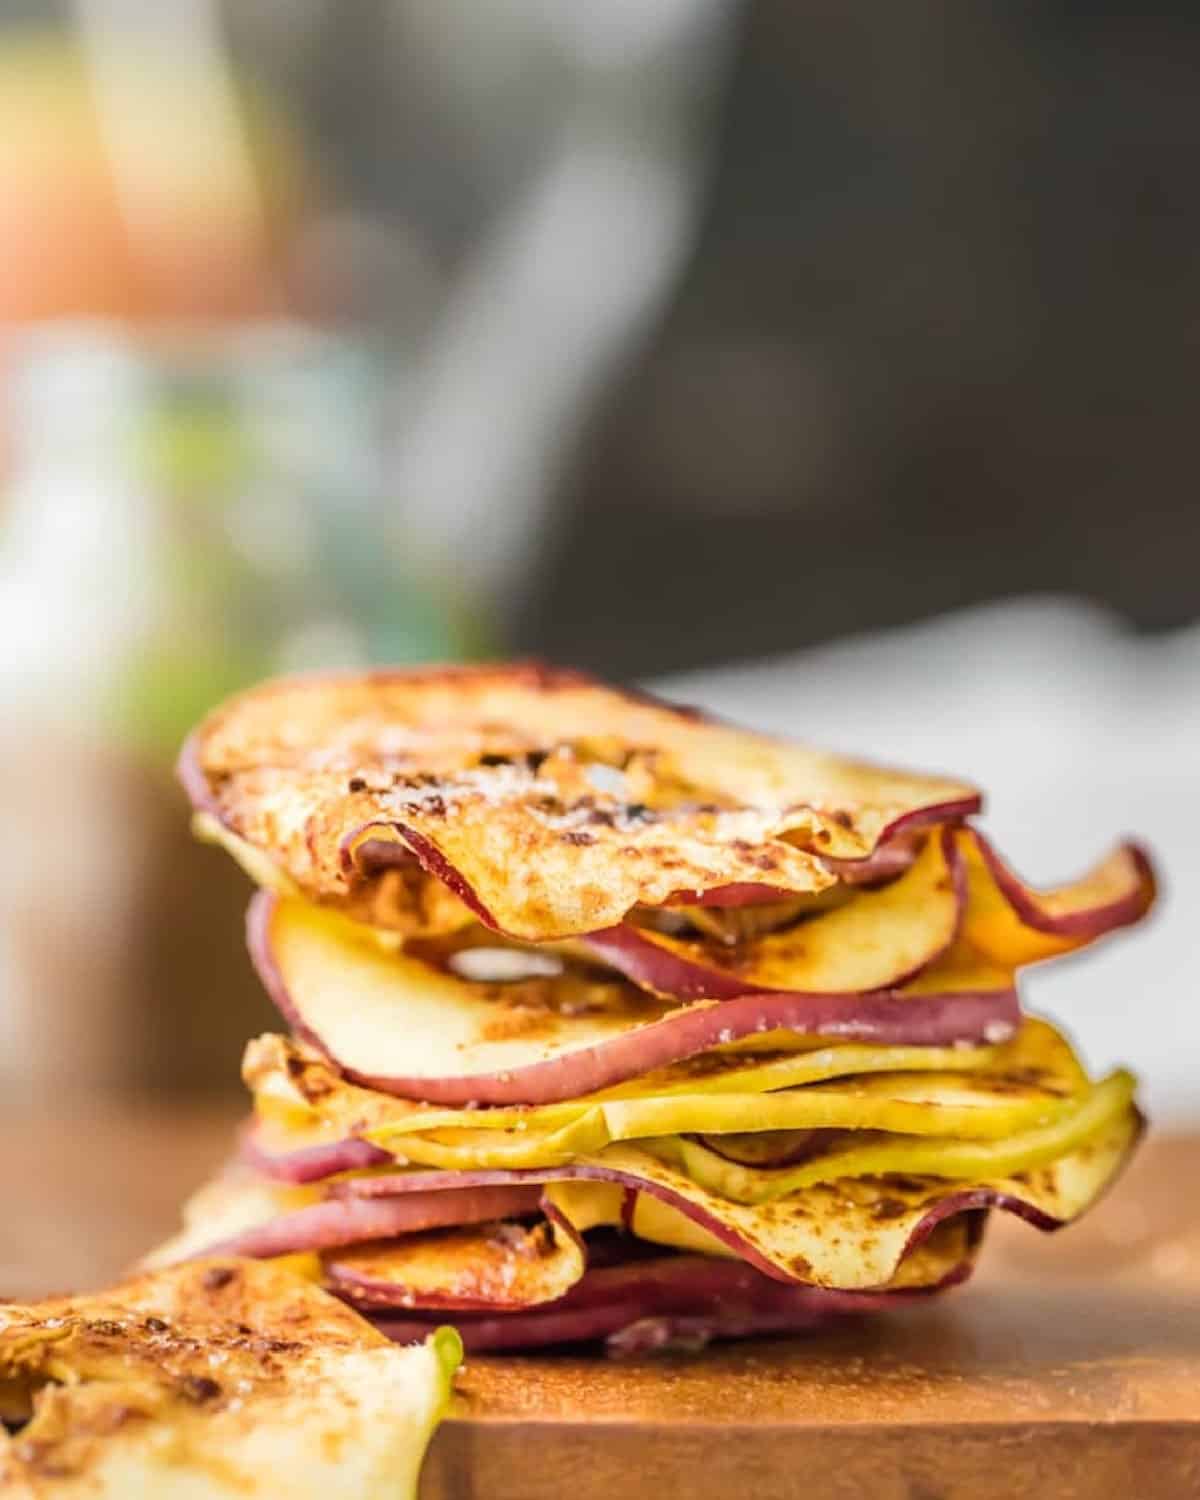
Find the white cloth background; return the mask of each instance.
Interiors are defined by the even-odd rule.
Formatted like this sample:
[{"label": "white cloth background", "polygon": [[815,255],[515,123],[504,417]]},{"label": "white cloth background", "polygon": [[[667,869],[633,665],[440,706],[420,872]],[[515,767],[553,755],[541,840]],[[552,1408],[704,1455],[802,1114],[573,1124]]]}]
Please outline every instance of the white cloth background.
[{"label": "white cloth background", "polygon": [[1139,1070],[1153,1123],[1172,1125],[1200,1119],[1200,1004],[1196,963],[1200,940],[1200,627],[1164,637],[1136,637],[1095,607],[1064,599],[1040,598],[991,605],[891,633],[846,641],[797,655],[680,676],[654,685],[661,691],[755,726],[910,767],[944,771],[974,780],[986,793],[983,823],[1020,874],[1038,885],[1076,876],[1120,835],[1132,833],[1151,846],[1164,890],[1151,924],[1027,974],[1022,992],[1028,1006],[1063,1022],[1094,1069],[1124,1062]]}]

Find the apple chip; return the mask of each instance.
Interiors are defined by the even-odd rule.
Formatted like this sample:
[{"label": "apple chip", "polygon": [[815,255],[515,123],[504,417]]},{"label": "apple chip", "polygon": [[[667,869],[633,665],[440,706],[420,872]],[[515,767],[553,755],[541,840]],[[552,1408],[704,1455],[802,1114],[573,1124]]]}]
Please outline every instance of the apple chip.
[{"label": "apple chip", "polygon": [[900,989],[859,994],[769,992],[720,1001],[673,1004],[613,975],[554,966],[550,972],[502,982],[471,980],[408,952],[396,952],[376,941],[369,930],[310,904],[258,892],[248,913],[248,941],[253,962],[266,988],[294,1032],[334,1062],[348,1078],[382,1092],[447,1104],[542,1103],[578,1097],[741,1039],[774,1037],[776,1045],[796,1049],[820,1038],[941,1047],[1004,1039],[1014,1033],[1020,1017],[1011,973],[956,947]]},{"label": "apple chip", "polygon": [[8,1500],[238,1500],[284,1496],[292,1500],[374,1500],[384,1494],[414,1498],[424,1449],[448,1402],[462,1344],[453,1329],[442,1329],[421,1345],[399,1349],[352,1310],[309,1283],[271,1264],[224,1258],[192,1262],[98,1293],[31,1304],[0,1304],[0,1383],[10,1435],[0,1426],[0,1490]]},{"label": "apple chip", "polygon": [[206,719],[185,747],[179,771],[195,807],[257,850],[309,899],[345,904],[367,879],[413,862],[444,883],[491,927],[529,941],[559,938],[614,926],[633,908],[745,885],[783,894],[820,892],[839,878],[822,860],[866,860],[883,840],[913,827],[954,820],[978,810],[979,794],[961,782],[890,771],[712,721],[697,713],[610,688],[581,674],[523,665],[278,680],[234,699]]},{"label": "apple chip", "polygon": [[966,872],[967,896],[962,935],[978,952],[1013,968],[1078,949],[1117,929],[1141,921],[1154,902],[1156,882],[1149,857],[1137,844],[1121,844],[1077,881],[1047,890],[1033,889],[1007,866],[987,839],[976,830],[963,829],[955,835]]}]

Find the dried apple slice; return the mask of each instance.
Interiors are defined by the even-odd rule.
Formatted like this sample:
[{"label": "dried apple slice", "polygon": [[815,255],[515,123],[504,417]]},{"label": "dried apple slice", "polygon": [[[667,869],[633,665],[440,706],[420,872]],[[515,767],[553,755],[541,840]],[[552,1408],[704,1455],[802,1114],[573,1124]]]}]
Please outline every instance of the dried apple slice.
[{"label": "dried apple slice", "polygon": [[[602,1158],[576,1167],[533,1172],[413,1173],[351,1179],[330,1186],[327,1196],[308,1208],[289,1207],[288,1195],[278,1192],[279,1212],[271,1218],[267,1194],[249,1178],[225,1175],[200,1190],[187,1205],[189,1232],[155,1251],[144,1264],[161,1266],[222,1253],[269,1259],[285,1248],[292,1264],[312,1266],[308,1274],[366,1306],[457,1310],[509,1310],[561,1298],[580,1280],[586,1263],[585,1232],[604,1225],[628,1226],[639,1192],[658,1194],[662,1213],[649,1216],[650,1238],[668,1244],[713,1239],[707,1251],[722,1257],[744,1252],[754,1261],[755,1234],[771,1235],[772,1209],[732,1205],[726,1215],[722,1196],[699,1184],[674,1208],[675,1198],[660,1185],[663,1162],[643,1153],[644,1172],[612,1167]],[[405,1207],[439,1195],[450,1201],[487,1192],[532,1195],[536,1223],[499,1220],[433,1232],[402,1229]],[[892,1289],[936,1286],[961,1273],[978,1239],[978,1227],[969,1216],[946,1224],[933,1238],[916,1241],[891,1283]],[[396,1234],[376,1239],[362,1209],[377,1209],[381,1225],[389,1208],[397,1209]],[[234,1216],[247,1223],[242,1233],[221,1242],[234,1248],[218,1252],[212,1244]],[[779,1264],[771,1274],[777,1279],[805,1281]]]},{"label": "dried apple slice", "polygon": [[581,1237],[554,1211],[530,1226],[509,1221],[356,1245],[323,1256],[326,1283],[360,1307],[389,1308],[423,1307],[446,1311],[507,1311],[559,1300],[582,1278],[586,1265],[586,1251]]},{"label": "dried apple slice", "polygon": [[[426,1190],[413,1174],[412,1191],[399,1191],[394,1173],[389,1194],[349,1196],[285,1186],[233,1165],[196,1191],[183,1206],[184,1229],[142,1259],[142,1269],[155,1269],[197,1258],[224,1255],[276,1260],[283,1256],[314,1279],[321,1279],[329,1265],[343,1265],[393,1287],[390,1300],[380,1288],[377,1299],[390,1306],[412,1305],[407,1295],[420,1288],[422,1307],[464,1307],[481,1298],[489,1278],[510,1289],[512,1306],[559,1296],[583,1273],[582,1254],[575,1233],[561,1225],[537,1239],[519,1225],[500,1222],[541,1214],[541,1184],[512,1177],[488,1182],[465,1174],[448,1180],[444,1174],[419,1174],[432,1185]],[[482,1305],[497,1307],[502,1299],[488,1294]],[[326,1269],[315,1258],[324,1253]]]},{"label": "dried apple slice", "polygon": [[546,1132],[572,1123],[598,1104],[620,1100],[688,1098],[691,1115],[679,1115],[690,1126],[702,1118],[695,1098],[757,1094],[856,1075],[929,1071],[968,1077],[983,1073],[1004,1089],[1038,1090],[1053,1097],[1074,1094],[1086,1087],[1086,1078],[1068,1044],[1044,1022],[1028,1018],[1012,1041],[999,1045],[960,1048],[892,1047],[847,1043],[782,1054],[709,1053],[592,1095],[547,1105],[453,1108],[418,1104],[347,1083],[319,1054],[282,1036],[266,1035],[248,1044],[243,1072],[255,1098],[255,1121],[242,1137],[242,1154],[259,1172],[284,1182],[303,1183],[390,1162],[391,1154],[352,1133],[383,1126],[400,1133],[452,1128]]},{"label": "dried apple slice", "polygon": [[[507,1128],[497,1128],[496,1111],[469,1112],[458,1126],[417,1131],[412,1120],[378,1125],[365,1132],[372,1141],[407,1162],[450,1170],[541,1167],[571,1162],[613,1143],[690,1134],[708,1135],[808,1131],[886,1131],[902,1135],[958,1136],[967,1140],[997,1140],[1072,1114],[1088,1085],[1069,1048],[1047,1027],[1052,1044],[1041,1048],[1035,1038],[995,1072],[886,1074],[828,1082],[762,1094],[695,1094],[608,1101],[591,1105],[564,1123],[550,1127],[531,1119],[517,1119]],[[1031,1056],[1028,1070],[1015,1060],[1023,1052]]]},{"label": "dried apple slice", "polygon": [[[264,1038],[251,1046],[247,1071],[260,1112],[249,1157],[260,1170],[284,1180],[312,1180],[313,1174],[292,1169],[293,1152],[311,1150],[314,1129],[331,1149],[330,1163],[343,1167],[331,1148],[353,1130],[387,1153],[427,1165],[471,1169],[489,1166],[530,1167],[559,1162],[616,1140],[678,1134],[887,1129],[922,1134],[960,1133],[971,1139],[995,1138],[1060,1115],[1088,1090],[1087,1078],[1068,1043],[1046,1022],[1029,1019],[1010,1043],[988,1049],[932,1049],[942,1069],[900,1071],[904,1058],[926,1065],[920,1049],[846,1048],[850,1055],[839,1062],[837,1047],[733,1070],[731,1079],[776,1085],[763,1092],[677,1088],[661,1092],[648,1080],[643,1094],[621,1091],[544,1106],[452,1110],[418,1105],[375,1094],[342,1081],[324,1064],[278,1038]],[[792,1063],[795,1086],[779,1087]]]},{"label": "dried apple slice", "polygon": [[[535,1222],[494,1222],[472,1227],[406,1234],[383,1241],[364,1241],[322,1249],[320,1237],[313,1238],[315,1276],[359,1307],[376,1311],[407,1309],[462,1315],[508,1313],[549,1304],[557,1310],[628,1302],[635,1292],[639,1306],[623,1323],[650,1312],[691,1311],[713,1315],[714,1303],[739,1294],[775,1311],[798,1311],[801,1301],[783,1293],[780,1282],[806,1287],[804,1279],[778,1271],[767,1277],[746,1265],[739,1274],[728,1245],[718,1245],[716,1255],[674,1268],[675,1260],[640,1262],[638,1270],[602,1266],[588,1271],[584,1232],[602,1223],[620,1221],[625,1200],[633,1204],[633,1192],[594,1173],[552,1183],[545,1191],[541,1216]],[[980,1214],[955,1215],[911,1247],[886,1290],[890,1293],[929,1291],[956,1283],[969,1274],[980,1237]],[[380,1192],[368,1201],[382,1203],[420,1195],[399,1192],[400,1178],[379,1182]],[[870,1308],[872,1304],[819,1296],[808,1310]],[[224,1191],[254,1199],[251,1184],[234,1181]],[[328,1205],[349,1214],[355,1200],[341,1197]],[[629,1252],[644,1256],[647,1250],[628,1240]],[[758,1211],[767,1235],[771,1232],[765,1212]],[[745,1223],[730,1231],[736,1239],[745,1230]],[[684,1237],[691,1221],[682,1219]]]},{"label": "dried apple slice", "polygon": [[385,950],[364,929],[311,905],[258,892],[247,916],[251,957],[268,992],[296,1033],[328,1056],[350,1078],[381,1091],[445,1104],[543,1102],[578,1097],[744,1037],[780,1032],[934,1047],[1012,1034],[1020,1014],[1009,977],[991,970],[982,989],[953,966],[939,989],[936,963],[921,974],[921,988],[863,995],[762,994],[721,1002],[669,1005],[622,981],[540,979],[514,984],[472,983],[408,955]]},{"label": "dried apple slice", "polygon": [[[807,1333],[848,1317],[886,1311],[948,1289],[968,1278],[973,1262],[969,1249],[961,1260],[951,1262],[941,1282],[928,1286],[878,1292],[849,1292],[780,1283],[739,1262],[689,1255],[663,1255],[589,1270],[558,1303],[500,1316],[455,1314],[454,1320],[467,1351],[534,1349],[604,1339],[610,1354],[650,1353],[668,1347],[696,1350],[711,1341],[764,1333]],[[415,1311],[403,1317],[371,1312],[372,1321],[388,1336],[403,1342],[421,1339],[435,1325]]]},{"label": "dried apple slice", "polygon": [[518,1183],[444,1188],[440,1191],[342,1203],[331,1200],[319,1201],[243,1229],[231,1237],[205,1247],[205,1254],[229,1253],[264,1258],[319,1251],[397,1236],[422,1236],[432,1231],[484,1224],[494,1220],[537,1212],[541,1195],[537,1187]]},{"label": "dried apple slice", "polygon": [[899,878],[884,887],[857,893],[832,908],[730,943],[717,925],[712,933],[679,937],[645,922],[632,922],[576,940],[576,944],[655,993],[683,998],[724,998],[762,989],[838,993],[899,985],[919,973],[946,951],[958,931],[967,947],[1011,971],[1025,964],[1074,950],[1143,917],[1154,899],[1154,876],[1148,857],[1135,845],[1121,845],[1076,883],[1039,892],[1026,885],[1002,862],[992,845],[975,828],[943,829]]},{"label": "dried apple slice", "polygon": [[965,1179],[1029,1173],[1082,1146],[1103,1122],[1132,1102],[1135,1084],[1131,1075],[1121,1070],[1102,1082],[1084,1099],[1063,1110],[1052,1122],[1000,1139],[929,1138],[885,1132],[843,1133],[823,1149],[794,1164],[733,1162],[711,1142],[678,1137],[643,1144],[643,1149],[682,1168],[693,1181],[735,1202],[769,1203],[817,1183],[844,1178],[896,1174]]},{"label": "dried apple slice", "polygon": [[[718,1159],[706,1163],[707,1181],[698,1181],[683,1167],[661,1157],[680,1150],[678,1143],[617,1144],[563,1166],[505,1176],[502,1172],[476,1172],[469,1181],[546,1180],[548,1200],[582,1232],[604,1222],[628,1225],[640,1237],[680,1249],[740,1256],[769,1275],[842,1287],[867,1287],[892,1282],[904,1257],[937,1223],[956,1214],[989,1207],[1005,1208],[1046,1229],[1073,1220],[1105,1190],[1127,1158],[1141,1129],[1128,1074],[1115,1074],[1052,1125],[984,1148],[963,1145],[958,1165],[983,1169],[954,1178],[927,1168],[936,1155],[921,1138],[872,1142],[856,1155],[835,1150],[789,1172],[807,1184],[773,1196],[779,1180],[763,1169],[741,1168]],[[334,1190],[338,1197],[378,1196],[412,1187],[411,1176],[351,1178]],[[633,1208],[604,1190],[607,1182],[637,1193]],[[763,1201],[742,1203],[727,1194],[738,1187]],[[418,1173],[424,1191],[437,1177]],[[835,1175],[851,1166],[866,1176]],[[442,1181],[459,1180],[463,1173],[444,1173]]]},{"label": "dried apple slice", "polygon": [[1054,1121],[1073,1112],[1073,1097],[983,1076],[974,1079],[942,1074],[918,1074],[821,1084],[758,1095],[699,1095],[611,1102],[595,1105],[569,1123],[552,1130],[532,1129],[445,1128],[426,1132],[380,1127],[369,1132],[371,1139],[406,1162],[449,1170],[551,1167],[585,1158],[616,1142],[652,1140],[676,1135],[827,1130],[995,1140]]},{"label": "dried apple slice", "polygon": [[281,680],[235,698],[206,719],[185,747],[179,773],[195,807],[261,852],[312,900],[344,901],[362,881],[414,858],[497,930],[534,942],[615,926],[634,905],[661,905],[677,895],[751,884],[784,893],[820,891],[836,879],[821,858],[861,860],[901,830],[958,819],[979,809],[979,793],[963,783],[890,771],[710,721],[699,714],[607,687],[580,674],[521,665]]},{"label": "dried apple slice", "polygon": [[231,1164],[187,1197],[181,1211],[182,1226],[178,1232],[145,1254],[138,1263],[137,1270],[152,1271],[215,1252],[218,1247],[235,1247],[220,1252],[240,1256],[243,1239],[258,1232],[259,1227],[307,1211],[321,1200],[321,1190],[294,1183],[286,1183],[269,1179],[238,1164]]},{"label": "dried apple slice", "polygon": [[[911,1255],[939,1222],[993,1206],[1009,1210],[1046,1230],[1076,1218],[1107,1188],[1129,1155],[1141,1128],[1127,1075],[1114,1075],[1055,1124],[984,1148],[948,1141],[932,1151],[921,1137],[870,1141],[856,1156],[836,1149],[786,1173],[796,1174],[779,1195],[780,1177],[765,1169],[745,1168],[717,1159],[664,1160],[682,1149],[678,1142],[620,1143],[563,1165],[532,1170],[494,1169],[366,1175],[331,1186],[328,1200],[347,1203],[459,1188],[544,1183],[545,1201],[581,1234],[605,1223],[630,1228],[640,1238],[690,1252],[738,1257],[777,1279],[853,1289],[899,1284],[898,1278],[921,1276],[923,1263]],[[958,1166],[982,1169],[951,1177],[940,1174]],[[938,1149],[960,1155],[939,1164]],[[868,1175],[836,1175],[852,1167]],[[737,1193],[762,1201],[738,1202]]]},{"label": "dried apple slice", "polygon": [[[781,1169],[744,1167],[715,1156],[697,1143],[660,1138],[651,1142],[614,1144],[566,1163],[534,1169],[492,1168],[371,1173],[330,1184],[320,1201],[330,1221],[344,1214],[347,1241],[368,1223],[355,1217],[358,1207],[400,1201],[420,1205],[432,1197],[544,1185],[543,1212],[555,1212],[580,1235],[606,1223],[628,1228],[642,1239],[685,1251],[741,1258],[776,1279],[853,1289],[915,1283],[925,1262],[913,1253],[943,1220],[991,1207],[1005,1208],[1046,1229],[1076,1218],[1106,1188],[1127,1158],[1141,1128],[1128,1075],[1115,1074],[1065,1111],[1053,1123],[993,1142],[868,1136],[861,1147],[834,1148],[798,1166]],[[258,1248],[311,1248],[329,1244],[328,1226],[302,1208],[283,1211],[269,1243],[249,1224],[244,1244]],[[423,1286],[427,1295],[465,1296],[454,1253],[439,1271],[434,1263]],[[473,1230],[404,1237],[418,1261],[422,1244],[468,1245]],[[417,1294],[414,1269],[392,1279]]]},{"label": "dried apple slice", "polygon": [[711,938],[673,936],[649,926],[627,923],[577,940],[588,950],[631,979],[660,995],[681,999],[708,998],[727,999],[750,993],[852,994],[899,987],[948,951],[957,934],[966,896],[965,876],[950,829],[929,838],[912,866],[890,885],[858,893],[844,904],[743,943],[729,946]]},{"label": "dried apple slice", "polygon": [[992,845],[977,830],[963,830],[954,834],[966,870],[967,902],[962,935],[975,949],[999,963],[1016,967],[1077,949],[1114,930],[1139,921],[1153,905],[1156,880],[1147,854],[1135,844],[1121,844],[1078,881],[1040,892],[1023,882],[1000,858]]},{"label": "dried apple slice", "polygon": [[684,1174],[665,1165],[660,1175],[647,1166],[647,1153],[633,1146],[612,1146],[602,1155],[602,1169],[639,1186],[633,1210],[624,1217],[637,1236],[685,1250],[736,1255],[769,1275],[847,1289],[880,1286],[893,1282],[901,1263],[926,1234],[948,1217],[994,1206],[1010,1211],[1046,1230],[1076,1219],[1110,1185],[1129,1155],[1141,1127],[1137,1115],[1127,1105],[1073,1151],[1032,1172],[954,1181],[915,1177],[846,1178],[809,1187],[767,1205],[738,1205],[703,1189]]},{"label": "dried apple slice", "polygon": [[390,1154],[358,1137],[344,1137],[317,1126],[291,1128],[273,1112],[269,1103],[264,1102],[263,1112],[242,1133],[238,1155],[259,1172],[280,1182],[304,1185],[343,1173],[361,1170],[392,1162]]},{"label": "dried apple slice", "polygon": [[446,1406],[463,1346],[454,1330],[443,1328],[412,1348],[400,1349],[338,1299],[273,1265],[220,1258],[188,1264],[97,1293],[28,1305],[0,1303],[0,1386],[23,1396],[22,1427],[11,1437],[0,1425],[0,1491],[11,1500],[57,1495],[112,1500],[243,1497],[268,1493],[300,1500],[370,1500],[383,1494],[414,1498],[424,1449]]},{"label": "dried apple slice", "polygon": [[[571,1269],[547,1256],[546,1239],[554,1227],[550,1219],[529,1231],[506,1225],[497,1241],[511,1248],[509,1257],[492,1266],[493,1246],[475,1239],[450,1249],[396,1240],[386,1245],[365,1245],[354,1253],[325,1257],[328,1283],[364,1312],[383,1313],[384,1308],[419,1308],[453,1314],[463,1332],[473,1324],[472,1313],[513,1315],[523,1308],[558,1314],[621,1308],[623,1314],[606,1328],[556,1325],[555,1344],[571,1338],[592,1338],[642,1317],[687,1314],[715,1319],[724,1310],[785,1315],[793,1326],[812,1326],[835,1314],[875,1312],[888,1305],[957,1285],[970,1275],[979,1237],[962,1220],[942,1226],[915,1251],[900,1285],[879,1292],[845,1293],[794,1284],[788,1287],[742,1263],[697,1256],[667,1256],[585,1271],[568,1281]],[[462,1257],[461,1298],[445,1296],[449,1278],[441,1278],[430,1300],[423,1288],[431,1263],[457,1253]],[[557,1284],[563,1289],[554,1296],[540,1296]],[[535,1248],[521,1248],[531,1238]]]}]

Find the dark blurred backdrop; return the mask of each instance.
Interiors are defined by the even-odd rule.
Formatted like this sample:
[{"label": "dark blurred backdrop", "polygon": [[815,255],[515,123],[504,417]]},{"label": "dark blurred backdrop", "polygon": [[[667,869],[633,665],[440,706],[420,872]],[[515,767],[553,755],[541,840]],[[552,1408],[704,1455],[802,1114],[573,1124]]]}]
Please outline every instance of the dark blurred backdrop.
[{"label": "dark blurred backdrop", "polygon": [[593,425],[569,483],[551,557],[518,620],[520,644],[629,675],[798,646],[1011,593],[1061,589],[1104,601],[1147,630],[1195,619],[1200,532],[1195,471],[1200,335],[1200,7],[1057,0],[1034,3],[805,4],[760,0],[743,12],[696,246],[659,325]]}]

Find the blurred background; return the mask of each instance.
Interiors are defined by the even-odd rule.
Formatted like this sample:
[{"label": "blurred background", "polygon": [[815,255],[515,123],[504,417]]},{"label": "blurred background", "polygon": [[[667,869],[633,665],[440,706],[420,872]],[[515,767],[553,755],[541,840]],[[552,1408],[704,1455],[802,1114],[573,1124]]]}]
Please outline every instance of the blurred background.
[{"label": "blurred background", "polygon": [[242,1039],[273,1021],[240,953],[243,884],[223,856],[191,845],[169,765],[188,724],[227,691],[282,669],[535,652],[625,679],[653,680],[735,715],[838,746],[973,776],[990,789],[993,829],[1023,873],[1042,883],[1072,875],[1124,830],[1147,836],[1168,870],[1168,899],[1153,931],[1032,983],[1032,999],[1066,1018],[1097,1066],[1123,1057],[1143,1069],[1160,1120],[1199,1113],[1200,1022],[1186,909],[1200,900],[1200,610],[1195,455],[1200,360],[1200,10],[1182,4],[798,3],[794,0],[258,0],[254,3],[0,0],[0,1081],[8,1097],[108,1086],[198,1091],[235,1084]]}]

